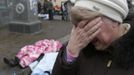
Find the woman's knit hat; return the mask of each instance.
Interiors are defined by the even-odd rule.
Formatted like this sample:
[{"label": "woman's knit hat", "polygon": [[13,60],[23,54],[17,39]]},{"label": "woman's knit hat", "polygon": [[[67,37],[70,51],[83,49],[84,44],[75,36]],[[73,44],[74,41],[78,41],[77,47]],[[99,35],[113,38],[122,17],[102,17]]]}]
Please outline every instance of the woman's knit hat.
[{"label": "woman's knit hat", "polygon": [[121,23],[123,20],[124,19],[125,19],[127,15],[129,10],[128,9],[127,1],[125,0],[71,0],[74,4],[74,6],[77,6],[86,8],[92,11],[96,11],[102,14],[103,15],[108,17],[116,21]]}]

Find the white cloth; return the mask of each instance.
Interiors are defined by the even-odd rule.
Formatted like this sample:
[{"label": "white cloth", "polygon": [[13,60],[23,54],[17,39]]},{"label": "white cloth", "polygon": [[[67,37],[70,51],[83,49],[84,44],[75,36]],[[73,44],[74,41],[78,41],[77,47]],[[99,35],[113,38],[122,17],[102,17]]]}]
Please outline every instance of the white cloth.
[{"label": "white cloth", "polygon": [[46,20],[49,19],[49,14],[38,14],[38,17],[42,18]]},{"label": "white cloth", "polygon": [[50,74],[44,72],[47,71],[51,73],[52,70],[57,56],[58,54],[58,52],[52,52],[50,53],[46,53],[40,62],[37,64],[34,63],[35,65],[29,67],[31,68],[36,65],[38,65],[33,69],[32,70],[32,74],[30,75],[48,75]]}]

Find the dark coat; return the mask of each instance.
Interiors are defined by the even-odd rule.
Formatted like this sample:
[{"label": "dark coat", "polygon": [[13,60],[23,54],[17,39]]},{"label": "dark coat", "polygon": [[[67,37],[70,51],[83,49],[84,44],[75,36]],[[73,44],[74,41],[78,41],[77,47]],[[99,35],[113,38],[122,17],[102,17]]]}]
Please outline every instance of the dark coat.
[{"label": "dark coat", "polygon": [[[103,52],[95,50],[94,46],[91,44],[90,44],[82,50],[78,58],[72,63],[66,63],[65,58],[66,51],[65,50],[66,45],[62,47],[61,51],[60,51],[55,64],[52,73],[52,75],[134,75],[134,29],[133,25],[132,25],[130,31],[129,29],[128,33],[123,36],[111,44],[111,46],[104,51]],[[113,60],[109,68],[107,65],[110,60]],[[128,21],[132,24],[133,23],[132,21]]]}]

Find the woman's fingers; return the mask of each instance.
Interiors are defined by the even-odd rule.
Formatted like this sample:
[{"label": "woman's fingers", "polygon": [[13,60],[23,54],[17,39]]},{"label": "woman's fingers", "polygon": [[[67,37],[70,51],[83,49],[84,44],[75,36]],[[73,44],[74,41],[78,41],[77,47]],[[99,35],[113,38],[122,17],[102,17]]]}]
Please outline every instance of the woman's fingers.
[{"label": "woman's fingers", "polygon": [[86,36],[89,37],[93,34],[99,29],[100,29],[103,23],[101,21],[98,23],[87,31],[88,32],[84,32],[88,35]]},{"label": "woman's fingers", "polygon": [[90,42],[100,33],[101,29],[99,28],[98,30],[91,35],[88,39],[89,43]]},{"label": "woman's fingers", "polygon": [[84,28],[85,26],[86,24],[87,26],[88,20],[83,20],[76,25],[80,28]]},{"label": "woman's fingers", "polygon": [[85,32],[87,32],[89,30],[101,21],[101,17],[97,17],[99,18],[96,18],[93,20],[87,23],[87,24],[84,28]]}]

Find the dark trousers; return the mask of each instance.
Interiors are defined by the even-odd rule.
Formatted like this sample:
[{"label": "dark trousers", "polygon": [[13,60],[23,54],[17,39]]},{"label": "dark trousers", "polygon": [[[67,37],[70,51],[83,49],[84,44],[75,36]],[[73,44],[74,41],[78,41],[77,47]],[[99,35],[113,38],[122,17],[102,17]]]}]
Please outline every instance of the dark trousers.
[{"label": "dark trousers", "polygon": [[53,20],[53,11],[51,10],[48,11],[49,16],[49,20]]}]

